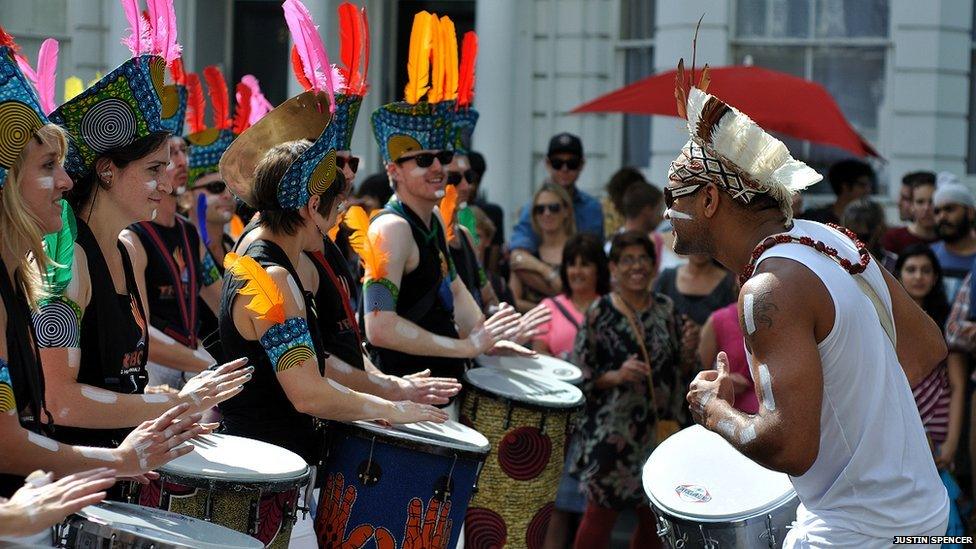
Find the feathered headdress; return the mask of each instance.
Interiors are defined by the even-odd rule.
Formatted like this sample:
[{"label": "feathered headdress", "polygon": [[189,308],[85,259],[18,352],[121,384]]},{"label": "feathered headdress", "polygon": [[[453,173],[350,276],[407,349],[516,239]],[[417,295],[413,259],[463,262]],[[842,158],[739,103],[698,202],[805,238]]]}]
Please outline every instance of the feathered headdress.
[{"label": "feathered headdress", "polygon": [[379,233],[369,234],[370,217],[360,206],[352,206],[346,211],[344,219],[346,225],[352,232],[349,238],[350,245],[359,256],[364,269],[364,279],[379,280],[387,277],[387,264],[389,257],[388,253],[382,249],[382,238]]},{"label": "feathered headdress", "polygon": [[252,88],[242,82],[235,87],[235,113],[231,116],[229,91],[222,71],[216,66],[209,66],[203,69],[204,80],[206,81],[212,114],[212,124],[208,128],[204,122],[205,103],[200,79],[194,74],[187,75],[188,100],[187,119],[191,133],[186,137],[189,144],[188,165],[188,188],[192,189],[199,178],[205,175],[218,172],[220,159],[238,134],[242,133],[251,126]]},{"label": "feathered headdress", "polygon": [[13,38],[0,27],[0,95],[3,99],[1,105],[0,122],[6,125],[6,131],[0,132],[0,190],[4,186],[8,171],[14,166],[24,150],[31,141],[35,132],[48,123],[47,113],[28,77],[24,75],[15,58],[19,49]]},{"label": "feathered headdress", "polygon": [[777,201],[788,222],[792,219],[791,199],[793,195],[821,180],[822,176],[804,163],[793,158],[785,144],[766,132],[745,114],[706,92],[710,79],[707,65],[703,68],[699,81],[695,84],[695,52],[697,39],[697,29],[693,45],[692,69],[690,75],[686,73],[682,59],[678,64],[675,94],[679,115],[686,118],[690,139],[669,169],[669,179],[677,183],[685,184],[713,182],[740,201],[748,203],[758,194],[768,194]]},{"label": "feathered headdress", "polygon": [[478,42],[477,35],[472,30],[464,34],[463,39],[458,79],[458,88],[457,107],[470,107],[474,99],[475,79],[475,72],[478,47]]},{"label": "feathered headdress", "polygon": [[330,125],[334,127],[334,148],[338,151],[349,150],[363,97],[368,91],[367,79],[369,60],[370,43],[368,22],[365,8],[361,9],[349,2],[344,2],[338,7],[340,57],[341,63],[337,68],[339,85],[335,99],[335,110]]},{"label": "feathered headdress", "polygon": [[248,256],[230,252],[225,257],[224,266],[233,276],[245,282],[244,286],[237,291],[238,295],[248,295],[253,296],[245,308],[259,315],[256,317],[279,325],[285,321],[284,300],[281,290],[263,267],[254,259]]},{"label": "feathered headdress", "polygon": [[294,41],[295,50],[303,70],[304,82],[308,83],[312,91],[325,91],[329,98],[330,112],[334,112],[334,91],[337,87],[334,77],[333,68],[329,61],[328,55],[313,19],[308,10],[300,0],[285,0],[282,5],[287,25]]},{"label": "feathered headdress", "polygon": [[248,126],[253,125],[274,108],[272,104],[267,99],[262,92],[258,79],[250,74],[246,74],[241,79],[241,83],[245,85],[251,90],[250,97],[250,103]]},{"label": "feathered headdress", "polygon": [[40,104],[47,115],[53,112],[57,105],[55,101],[56,71],[58,59],[59,47],[59,42],[51,37],[42,42],[38,55],[36,70],[32,68],[28,60],[21,54],[16,55],[17,62],[23,72],[32,83],[38,94]]}]

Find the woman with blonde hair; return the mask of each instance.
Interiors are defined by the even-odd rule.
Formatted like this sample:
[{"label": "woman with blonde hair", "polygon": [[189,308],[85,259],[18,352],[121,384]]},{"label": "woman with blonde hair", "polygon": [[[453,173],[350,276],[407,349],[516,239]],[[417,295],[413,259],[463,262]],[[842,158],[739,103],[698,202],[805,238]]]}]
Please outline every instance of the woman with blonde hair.
[{"label": "woman with blonde hair", "polygon": [[562,260],[562,254],[566,241],[576,233],[575,215],[571,198],[565,189],[556,184],[546,183],[535,193],[532,201],[531,224],[533,231],[540,241],[538,251],[534,254],[524,249],[518,249],[512,252],[510,286],[516,301],[516,308],[522,312],[528,312],[546,297],[552,297],[561,292],[562,286],[559,271]]}]

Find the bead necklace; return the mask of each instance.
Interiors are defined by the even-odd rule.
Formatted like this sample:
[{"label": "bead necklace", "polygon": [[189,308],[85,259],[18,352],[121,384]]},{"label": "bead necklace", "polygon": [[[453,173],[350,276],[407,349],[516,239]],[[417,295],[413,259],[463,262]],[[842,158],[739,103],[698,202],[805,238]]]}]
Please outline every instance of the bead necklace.
[{"label": "bead necklace", "polygon": [[817,251],[831,258],[852,275],[863,273],[866,269],[871,259],[870,252],[866,247],[850,229],[833,224],[828,224],[828,226],[841,232],[853,241],[859,255],[859,261],[856,265],[849,260],[838,256],[838,251],[821,241],[816,241],[807,236],[797,237],[787,234],[779,234],[767,237],[752,251],[750,260],[739,275],[739,282],[741,286],[753,276],[756,262],[765,252],[777,244],[790,243],[799,243],[813,248]]}]

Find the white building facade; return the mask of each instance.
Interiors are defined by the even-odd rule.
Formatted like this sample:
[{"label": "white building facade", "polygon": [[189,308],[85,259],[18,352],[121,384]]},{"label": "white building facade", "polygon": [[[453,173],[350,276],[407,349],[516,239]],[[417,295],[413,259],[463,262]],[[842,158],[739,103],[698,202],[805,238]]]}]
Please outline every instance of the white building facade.
[{"label": "white building facade", "polygon": [[[825,86],[853,125],[876,147],[885,160],[878,163],[883,200],[895,198],[902,174],[916,170],[948,170],[976,184],[976,97],[973,92],[976,51],[973,0],[512,0],[359,0],[367,7],[372,31],[371,93],[366,98],[352,147],[364,160],[364,174],[380,169],[379,156],[368,125],[368,115],[377,105],[400,97],[396,83],[406,69],[395,62],[406,43],[404,20],[412,9],[469,11],[480,40],[475,107],[482,113],[473,141],[489,162],[484,189],[489,198],[505,207],[510,222],[545,177],[542,160],[551,135],[565,130],[581,136],[588,158],[579,186],[597,194],[615,170],[627,164],[641,167],[652,182],[663,185],[668,165],[687,138],[678,118],[568,113],[579,104],[653,73],[673,69],[680,57],[690,58],[692,37],[699,18],[704,14],[698,41],[698,61],[714,66],[751,63],[813,79]],[[86,80],[111,69],[128,56],[119,40],[125,32],[125,20],[117,0],[0,0],[0,23],[17,38],[32,61],[42,39],[51,36],[61,41],[59,79],[75,74]],[[229,78],[249,71],[248,60],[234,55],[247,45],[289,47],[279,25],[242,27],[241,13],[280,6],[279,0],[175,0],[188,71],[219,63]],[[320,24],[330,50],[337,55],[336,8],[341,0],[304,0]],[[794,154],[821,168],[848,154],[836,150],[788,140]],[[281,94],[298,92],[285,59],[281,59],[278,80]],[[830,192],[824,184],[814,191]]]}]

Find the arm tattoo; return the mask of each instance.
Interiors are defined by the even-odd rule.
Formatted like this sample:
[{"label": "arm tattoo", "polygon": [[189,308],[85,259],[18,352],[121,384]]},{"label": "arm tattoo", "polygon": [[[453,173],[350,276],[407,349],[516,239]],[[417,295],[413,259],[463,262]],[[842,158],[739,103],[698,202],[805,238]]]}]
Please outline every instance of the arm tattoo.
[{"label": "arm tattoo", "polygon": [[778,312],[780,307],[773,303],[771,297],[772,291],[770,290],[756,294],[753,308],[754,316],[757,325],[768,329],[773,327],[773,313]]}]

